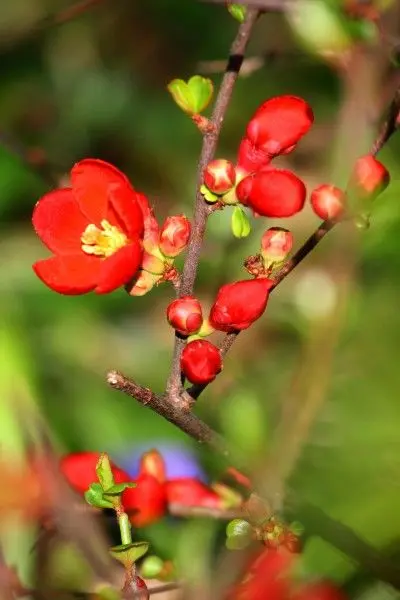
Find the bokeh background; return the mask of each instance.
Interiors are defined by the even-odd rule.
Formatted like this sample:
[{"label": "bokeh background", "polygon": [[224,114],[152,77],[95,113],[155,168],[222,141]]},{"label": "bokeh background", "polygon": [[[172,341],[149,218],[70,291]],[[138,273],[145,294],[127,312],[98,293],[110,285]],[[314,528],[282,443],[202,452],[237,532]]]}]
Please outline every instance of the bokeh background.
[{"label": "bokeh background", "polygon": [[[62,297],[47,289],[32,273],[31,264],[48,254],[32,230],[30,218],[36,200],[58,181],[65,183],[71,164],[87,156],[114,162],[150,198],[159,220],[181,211],[191,217],[201,136],[192,123],[174,104],[165,87],[174,76],[186,79],[197,72],[211,77],[217,86],[237,24],[224,7],[190,0],[99,1],[78,17],[59,24],[52,18],[69,5],[62,0],[16,0],[0,3],[0,219],[1,223],[0,440],[2,451],[15,458],[23,445],[13,410],[16,404],[40,411],[48,422],[58,451],[99,450],[127,458],[139,447],[152,447],[169,441],[189,448],[211,480],[218,475],[218,461],[157,415],[106,386],[104,377],[109,368],[116,368],[157,391],[162,391],[170,368],[173,334],[165,319],[165,308],[174,292],[166,283],[142,298],[131,298],[122,290],[107,296]],[[369,230],[356,233],[355,227],[337,227],[272,296],[264,318],[239,338],[226,360],[224,372],[199,400],[196,410],[260,466],[283,473],[287,490],[298,499],[313,503],[381,551],[395,553],[400,533],[400,406],[399,333],[400,141],[394,137],[380,155],[393,176],[390,187],[377,201]],[[247,56],[265,58],[259,68],[239,78],[225,122],[217,155],[233,160],[248,118],[259,104],[272,95],[287,93],[303,96],[315,110],[315,126],[284,163],[305,179],[309,190],[318,183],[340,180],[335,164],[358,134],[341,115],[349,87],[334,57],[348,51],[349,22],[336,22],[333,36],[321,35],[331,51],[327,59],[312,36],[322,28],[318,11],[325,2],[320,2],[305,24],[278,14],[266,15],[257,26]],[[265,220],[254,220],[251,236],[239,242],[231,234],[229,209],[211,216],[195,291],[207,308],[220,284],[246,276],[242,264],[246,256],[256,253]],[[324,539],[322,533],[307,540],[302,567],[303,574],[332,577],[357,595],[366,583],[373,598],[389,593],[385,587],[372,587],[372,580],[345,554]],[[214,523],[167,521],[141,533],[165,557],[182,552],[182,542],[195,534],[197,555],[216,536]],[[379,70],[380,108],[369,116],[373,132],[380,112],[388,102],[396,73],[394,62]],[[297,246],[315,229],[319,221],[309,207],[285,224],[293,230]],[[29,550],[14,534],[9,536],[8,552],[29,570]],[[374,47],[377,33],[365,22],[355,33]],[[386,3],[392,27],[399,26],[395,3]],[[357,140],[361,152],[369,151],[368,134]],[[357,83],[356,71],[349,78]]]}]

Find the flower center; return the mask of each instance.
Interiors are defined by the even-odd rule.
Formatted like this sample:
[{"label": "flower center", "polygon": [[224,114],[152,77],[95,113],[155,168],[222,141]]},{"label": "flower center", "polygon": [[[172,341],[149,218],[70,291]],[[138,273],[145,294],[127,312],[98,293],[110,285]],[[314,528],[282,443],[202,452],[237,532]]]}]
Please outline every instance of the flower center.
[{"label": "flower center", "polygon": [[118,229],[118,227],[112,225],[106,220],[101,220],[101,230],[94,223],[87,226],[81,237],[82,246],[82,250],[88,254],[106,258],[110,256],[118,250],[127,244],[128,240],[127,236]]}]

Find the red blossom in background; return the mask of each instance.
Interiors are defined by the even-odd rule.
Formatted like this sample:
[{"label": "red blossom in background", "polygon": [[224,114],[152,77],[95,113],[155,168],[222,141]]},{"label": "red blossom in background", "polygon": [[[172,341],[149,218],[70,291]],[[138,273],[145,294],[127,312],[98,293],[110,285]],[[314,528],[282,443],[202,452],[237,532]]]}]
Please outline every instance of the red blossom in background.
[{"label": "red blossom in background", "polygon": [[262,315],[266,307],[269,294],[269,290],[273,284],[272,280],[265,278],[259,278],[240,281],[224,285],[219,290],[215,301],[210,312],[209,320],[212,327],[220,331],[231,333],[242,330],[247,328]]},{"label": "red blossom in background", "polygon": [[159,247],[162,253],[167,257],[173,258],[180,254],[187,246],[190,236],[191,228],[190,221],[183,215],[172,216],[166,218],[160,232],[159,243]]},{"label": "red blossom in background", "polygon": [[183,373],[190,382],[194,384],[205,384],[214,380],[217,375],[222,369],[222,360],[219,350],[213,344],[206,340],[195,340],[187,344],[183,350],[181,357],[181,369]]},{"label": "red blossom in background", "polygon": [[108,163],[94,159],[86,159],[74,165],[71,171],[71,187],[56,190],[48,193],[39,200],[35,207],[32,219],[36,233],[55,256],[35,263],[33,268],[38,277],[50,288],[59,293],[73,295],[86,293],[93,290],[97,293],[108,293],[126,284],[139,269],[142,257],[142,241],[144,233],[144,216],[143,209],[147,210],[148,204],[145,197],[135,191],[123,173]]},{"label": "red blossom in background", "polygon": [[169,505],[174,504],[189,507],[198,507],[222,509],[224,505],[223,499],[214,491],[197,479],[191,478],[176,478],[166,482],[166,487],[167,501]]},{"label": "red blossom in background", "polygon": [[236,189],[237,196],[241,203],[250,207],[259,215],[271,218],[277,218],[290,217],[302,210],[306,197],[306,189],[304,184],[295,174],[288,170],[284,169],[271,169],[273,168],[259,171],[244,178],[238,185]]},{"label": "red blossom in background", "polygon": [[168,321],[173,328],[182,335],[187,336],[198,332],[202,326],[203,320],[201,304],[194,296],[184,296],[171,302],[167,308],[167,317]]},{"label": "red blossom in background", "polygon": [[316,215],[324,220],[329,219],[335,219],[340,217],[344,212],[346,201],[346,194],[340,189],[332,185],[324,184],[313,190],[310,199],[311,205]]},{"label": "red blossom in background", "polygon": [[[79,452],[66,455],[60,460],[60,470],[70,485],[78,492],[82,494],[85,493],[93,482],[97,481],[96,467],[100,457],[101,453],[97,452]],[[115,481],[115,483],[122,483],[131,481],[131,478],[128,474],[113,463],[111,463],[111,466]]]},{"label": "red blossom in background", "polygon": [[146,452],[141,456],[139,468],[139,476],[146,474],[151,475],[157,479],[160,483],[164,483],[166,479],[166,469],[165,462],[161,454],[155,449]]},{"label": "red blossom in background", "polygon": [[154,476],[143,472],[135,481],[136,487],[125,490],[122,496],[122,502],[125,510],[128,514],[131,522],[135,527],[145,527],[157,521],[165,515],[166,509],[166,501],[165,486]]}]

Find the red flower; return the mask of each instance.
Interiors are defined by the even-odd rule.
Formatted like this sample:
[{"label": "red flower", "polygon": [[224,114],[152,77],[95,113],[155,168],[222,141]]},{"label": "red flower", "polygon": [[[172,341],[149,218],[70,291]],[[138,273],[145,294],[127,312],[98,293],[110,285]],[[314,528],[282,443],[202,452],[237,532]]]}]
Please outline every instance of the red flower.
[{"label": "red flower", "polygon": [[184,349],[181,356],[181,370],[190,382],[196,384],[205,384],[214,380],[216,376],[222,369],[222,360],[219,350],[211,343],[206,340],[195,340],[187,344]]},{"label": "red flower", "polygon": [[108,163],[94,159],[86,159],[74,165],[71,172],[71,187],[56,190],[47,194],[39,200],[35,207],[33,215],[33,224],[37,235],[56,256],[34,263],[33,268],[38,277],[49,287],[59,293],[71,295],[82,294],[93,290],[97,293],[108,293],[127,283],[138,271],[142,257],[142,240],[144,232],[144,216],[141,208],[147,202],[144,196],[135,192],[128,180],[120,171]]},{"label": "red flower", "polygon": [[222,195],[228,192],[235,185],[236,177],[236,173],[234,165],[230,161],[223,159],[217,159],[210,162],[205,169],[203,175],[205,185],[211,192],[218,195]]},{"label": "red flower", "polygon": [[261,168],[267,166],[271,161],[271,156],[267,153],[255,145],[246,137],[241,140],[239,147],[237,163],[237,172],[244,174],[251,173],[257,171]]},{"label": "red flower", "polygon": [[233,588],[228,596],[227,600],[286,600],[289,598],[291,583],[288,578],[287,573],[292,561],[290,555],[271,549],[267,549],[257,556],[250,565],[244,581]]},{"label": "red flower", "polygon": [[310,200],[312,207],[316,215],[325,220],[330,219],[336,219],[341,216],[345,209],[346,195],[342,190],[332,185],[324,184],[313,190]]},{"label": "red flower", "polygon": [[273,284],[273,280],[263,278],[240,281],[224,285],[220,288],[215,301],[211,309],[209,319],[211,326],[218,330],[230,333],[242,330],[247,328],[262,315],[266,307],[269,295],[269,290]]},{"label": "red flower", "polygon": [[183,215],[177,215],[168,217],[167,217],[161,229],[159,241],[159,247],[162,253],[166,256],[172,258],[176,257],[179,254],[186,248],[190,237],[191,228],[190,221]]},{"label": "red flower", "polygon": [[194,507],[215,508],[219,509],[223,508],[223,500],[219,495],[197,479],[193,478],[178,478],[167,481],[165,485],[168,505],[178,504],[187,507]]},{"label": "red flower", "polygon": [[290,252],[293,246],[293,236],[291,232],[283,228],[273,227],[265,231],[261,240],[261,254],[266,265],[268,267],[284,261]]},{"label": "red flower", "polygon": [[193,296],[184,296],[171,302],[167,308],[167,317],[168,321],[173,328],[182,335],[187,336],[198,332],[202,325],[203,321],[202,310],[200,302]]},{"label": "red flower", "polygon": [[[87,491],[91,484],[98,481],[96,471],[96,467],[100,456],[100,452],[79,452],[69,454],[63,457],[60,462],[60,469],[70,485],[77,491],[82,494]],[[129,475],[113,463],[111,463],[111,466],[115,481],[115,483],[122,483],[132,481]]]},{"label": "red flower", "polygon": [[390,175],[385,166],[381,163],[372,155],[367,155],[358,159],[355,164],[350,180],[349,186],[349,190],[361,199],[373,199],[377,196],[388,186],[390,179]]},{"label": "red flower", "polygon": [[128,513],[131,523],[136,527],[144,527],[157,521],[164,516],[166,509],[166,497],[164,484],[159,481],[152,475],[145,473],[139,475],[136,481],[137,487],[127,489],[123,492],[122,499],[122,503],[126,512]]},{"label": "red flower", "polygon": [[313,122],[314,118],[312,110],[308,103],[302,99],[294,96],[286,95],[270,98],[259,107],[248,124],[246,131],[246,135],[251,143],[271,157],[291,151],[293,147],[310,128]]},{"label": "red flower", "polygon": [[291,171],[284,169],[270,169],[257,172],[244,178],[238,185],[236,189],[237,196],[241,203],[249,206],[258,214],[266,217],[277,218],[290,217],[302,210],[306,196],[306,189],[304,183],[295,175]]}]

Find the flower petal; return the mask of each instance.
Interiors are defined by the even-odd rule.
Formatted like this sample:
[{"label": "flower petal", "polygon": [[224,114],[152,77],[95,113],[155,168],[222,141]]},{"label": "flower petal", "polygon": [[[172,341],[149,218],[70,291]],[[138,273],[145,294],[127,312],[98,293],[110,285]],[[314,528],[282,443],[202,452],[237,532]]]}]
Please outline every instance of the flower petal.
[{"label": "flower petal", "polygon": [[107,214],[107,220],[111,223],[120,226],[126,233],[130,239],[143,236],[144,228],[144,220],[142,210],[137,199],[138,194],[134,191],[132,187],[122,186],[117,187],[111,187],[109,194],[109,204]]},{"label": "flower petal", "polygon": [[95,289],[95,293],[102,294],[110,292],[126,284],[136,273],[140,267],[143,250],[140,241],[137,239],[131,243],[123,247],[101,263],[101,269],[100,276]]},{"label": "flower petal", "polygon": [[46,246],[53,252],[57,254],[77,254],[81,248],[81,236],[88,224],[87,220],[81,212],[70,188],[64,188],[50,192],[42,197],[35,206],[32,218],[33,225],[37,234]]},{"label": "flower petal", "polygon": [[61,294],[68,295],[77,295],[86,293],[94,289],[98,281],[102,262],[98,257],[85,255],[83,252],[78,255],[60,255],[44,260],[36,262],[32,267],[37,276],[51,289]]},{"label": "flower petal", "polygon": [[71,171],[71,180],[73,191],[82,212],[89,220],[89,222],[99,226],[101,221],[107,218],[111,191],[121,188],[134,193],[133,189],[129,181],[124,174],[115,167],[107,162],[96,159],[84,159],[74,165]]}]

